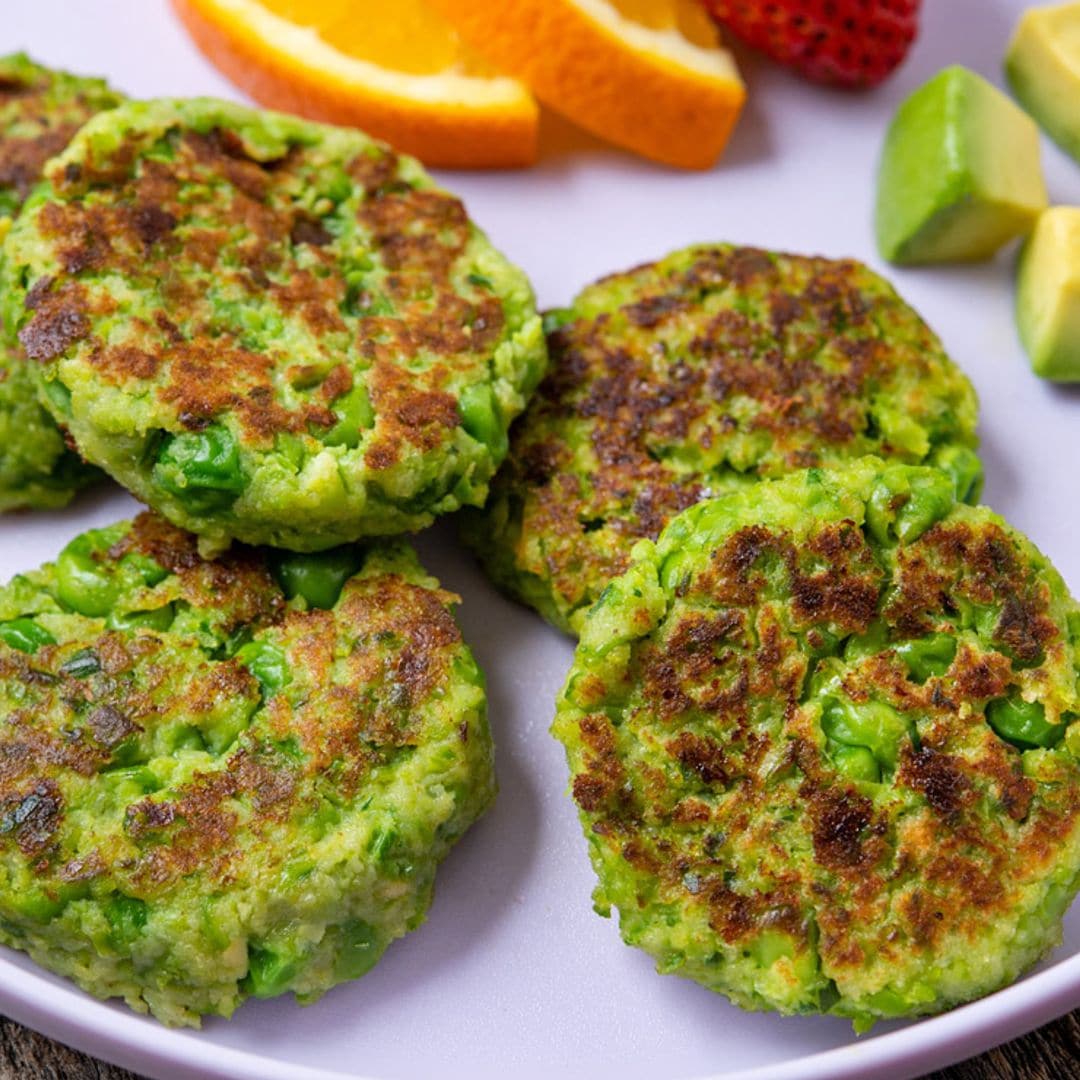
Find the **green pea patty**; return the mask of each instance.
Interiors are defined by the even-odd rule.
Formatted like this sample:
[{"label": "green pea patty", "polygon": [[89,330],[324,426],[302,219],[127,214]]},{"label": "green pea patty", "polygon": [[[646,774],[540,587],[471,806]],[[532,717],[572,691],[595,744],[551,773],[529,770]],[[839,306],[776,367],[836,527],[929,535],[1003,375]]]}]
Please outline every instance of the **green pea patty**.
[{"label": "green pea patty", "polygon": [[47,170],[47,183],[31,197],[8,238],[1,281],[4,327],[34,361],[42,400],[87,456],[175,523],[198,532],[208,552],[235,540],[317,551],[367,535],[396,533],[428,524],[436,514],[483,502],[491,475],[506,454],[506,429],[543,373],[546,353],[529,283],[471,224],[460,201],[436,187],[418,164],[359,133],[203,99],[131,103],[94,119]]},{"label": "green pea patty", "polygon": [[[114,107],[122,99],[100,80],[79,77],[40,66],[21,53],[0,58],[0,238],[40,177],[46,161],[63,149],[81,125],[98,111]],[[100,476],[67,447],[53,419],[38,402],[33,378],[21,349],[0,347],[0,511],[27,507],[42,508],[65,505],[78,489]]]},{"label": "green pea patty", "polygon": [[836,469],[812,469],[696,505],[675,518],[656,542],[640,541],[628,570],[612,582],[588,614],[552,730],[567,748],[573,789],[598,879],[597,910],[618,909],[623,938],[654,955],[659,970],[691,977],[747,1008],[843,1014],[863,1030],[877,1018],[933,1013],[1009,983],[1061,939],[1060,920],[1080,885],[1080,609],[1056,572],[1034,546],[990,510],[957,502],[952,480],[939,471],[868,458]]},{"label": "green pea patty", "polygon": [[236,547],[216,562],[200,559],[194,538],[148,513],[134,520],[79,535],[52,564],[13,579],[0,598],[0,939],[102,998],[115,996],[169,1024],[198,1024],[200,1014],[228,1015],[246,998],[293,992],[305,1004],[335,984],[368,972],[391,941],[424,921],[439,860],[494,796],[494,778],[483,679],[451,615],[454,598],[422,571],[411,548],[399,541],[304,555]]},{"label": "green pea patty", "polygon": [[695,246],[587,287],[568,309],[548,314],[551,369],[513,433],[510,457],[496,478],[485,510],[467,517],[464,534],[497,584],[563,629],[577,634],[587,609],[611,577],[625,568],[632,545],[643,537],[654,538],[674,514],[711,494],[804,467],[842,462],[869,453],[950,470],[964,498],[978,495],[982,469],[974,452],[977,406],[973,388],[945,354],[937,338],[884,280],[857,262],[787,255],[728,245]]}]

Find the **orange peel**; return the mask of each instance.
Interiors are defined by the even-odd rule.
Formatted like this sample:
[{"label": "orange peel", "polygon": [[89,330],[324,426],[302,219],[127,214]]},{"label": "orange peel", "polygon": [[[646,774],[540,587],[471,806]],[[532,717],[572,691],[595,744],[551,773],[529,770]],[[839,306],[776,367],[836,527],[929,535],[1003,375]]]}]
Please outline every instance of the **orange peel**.
[{"label": "orange peel", "polygon": [[[517,80],[499,74],[462,45],[455,31],[423,0],[398,0],[391,20],[377,0],[172,0],[174,9],[201,51],[231,80],[260,104],[322,121],[359,127],[434,166],[465,168],[524,166],[536,160],[539,109],[527,89]],[[383,27],[378,35],[364,32],[381,18]]]},{"label": "orange peel", "polygon": [[467,46],[481,53],[501,70],[525,82],[542,102],[599,136],[657,161],[698,170],[713,166],[727,142],[745,100],[745,90],[731,55],[720,44],[716,31],[701,8],[690,0],[514,0],[510,3],[479,3],[474,0],[427,0],[454,27]]}]

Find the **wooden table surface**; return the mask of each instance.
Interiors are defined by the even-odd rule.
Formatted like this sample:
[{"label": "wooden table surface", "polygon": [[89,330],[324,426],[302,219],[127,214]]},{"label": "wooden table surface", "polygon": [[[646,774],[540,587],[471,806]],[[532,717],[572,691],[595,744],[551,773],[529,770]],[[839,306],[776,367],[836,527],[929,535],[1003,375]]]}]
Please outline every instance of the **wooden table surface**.
[{"label": "wooden table surface", "polygon": [[[926,1080],[1073,1080],[1080,1077],[1080,1008],[1072,1013],[1030,1034],[968,1061],[930,1075]],[[0,1080],[141,1080],[135,1074],[107,1065],[46,1038],[0,1016]]]}]

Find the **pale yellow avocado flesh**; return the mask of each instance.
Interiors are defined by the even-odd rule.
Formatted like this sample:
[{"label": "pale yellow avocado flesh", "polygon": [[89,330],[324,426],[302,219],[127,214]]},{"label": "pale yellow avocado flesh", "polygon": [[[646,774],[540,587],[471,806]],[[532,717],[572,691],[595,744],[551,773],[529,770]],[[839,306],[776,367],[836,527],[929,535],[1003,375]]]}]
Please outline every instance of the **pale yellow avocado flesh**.
[{"label": "pale yellow avocado flesh", "polygon": [[1018,268],[1017,317],[1020,336],[1036,374],[1055,381],[1080,381],[1080,207],[1059,206],[1047,210],[1040,216],[1033,233],[1022,252]]},{"label": "pale yellow avocado flesh", "polygon": [[1065,151],[1080,161],[1080,1],[1029,9],[1021,17],[1007,51],[1005,69],[1012,90],[1022,105]]},{"label": "pale yellow avocado flesh", "polygon": [[879,248],[884,258],[902,264],[987,259],[1007,241],[1028,232],[1048,201],[1040,163],[1038,128],[1029,117],[988,81],[962,67],[954,66],[944,70],[909,96],[900,106],[887,133],[879,174],[876,225]]}]

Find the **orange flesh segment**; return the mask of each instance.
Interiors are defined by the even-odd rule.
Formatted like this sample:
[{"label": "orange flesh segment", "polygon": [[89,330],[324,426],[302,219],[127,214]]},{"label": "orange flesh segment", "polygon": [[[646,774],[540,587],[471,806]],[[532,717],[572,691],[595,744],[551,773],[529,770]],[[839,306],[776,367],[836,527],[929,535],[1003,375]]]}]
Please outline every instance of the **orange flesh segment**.
[{"label": "orange flesh segment", "polygon": [[458,62],[460,49],[456,34],[448,23],[439,16],[422,0],[266,0],[260,0],[266,8],[292,22],[314,29],[323,40],[348,56],[408,74],[433,74],[447,70]]},{"label": "orange flesh segment", "polygon": [[706,13],[699,0],[608,0],[621,15],[651,29],[660,30],[676,29],[692,43],[705,47],[715,46],[719,41],[715,25]]}]

